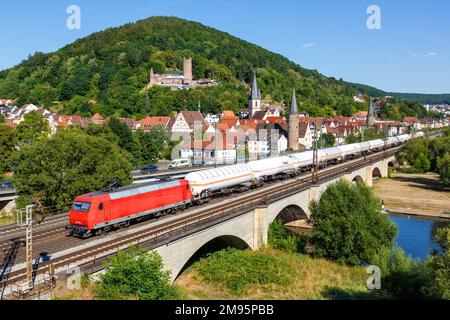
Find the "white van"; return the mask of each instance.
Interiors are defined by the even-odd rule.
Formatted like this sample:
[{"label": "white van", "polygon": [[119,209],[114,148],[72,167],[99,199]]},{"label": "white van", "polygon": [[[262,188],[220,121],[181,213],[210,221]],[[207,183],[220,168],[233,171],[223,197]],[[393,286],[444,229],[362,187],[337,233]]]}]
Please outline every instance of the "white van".
[{"label": "white van", "polygon": [[174,169],[190,167],[191,165],[190,160],[188,159],[176,159],[171,162],[168,167],[170,169]]}]

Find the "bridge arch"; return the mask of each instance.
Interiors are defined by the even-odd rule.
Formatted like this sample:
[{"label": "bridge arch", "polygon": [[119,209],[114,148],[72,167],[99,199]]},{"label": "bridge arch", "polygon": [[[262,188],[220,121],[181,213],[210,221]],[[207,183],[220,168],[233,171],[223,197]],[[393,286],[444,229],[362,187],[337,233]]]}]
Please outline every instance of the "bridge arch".
[{"label": "bridge arch", "polygon": [[280,220],[283,224],[286,224],[294,221],[303,220],[308,220],[308,216],[306,213],[300,206],[296,205],[288,205],[278,213],[278,215],[274,218],[272,222],[276,220]]},{"label": "bridge arch", "polygon": [[378,167],[375,167],[372,171],[372,179],[381,179],[383,177],[381,171]]},{"label": "bridge arch", "polygon": [[353,178],[352,183],[357,184],[364,184],[364,179],[359,175],[357,175]]},{"label": "bridge arch", "polygon": [[193,264],[203,258],[206,258],[209,254],[223,250],[229,248],[235,248],[239,250],[246,250],[251,249],[251,246],[244,240],[237,236],[229,235],[222,235],[212,239],[195,250],[191,250],[189,258],[185,262],[180,264],[178,270],[173,270],[172,278],[175,280],[176,279]]}]

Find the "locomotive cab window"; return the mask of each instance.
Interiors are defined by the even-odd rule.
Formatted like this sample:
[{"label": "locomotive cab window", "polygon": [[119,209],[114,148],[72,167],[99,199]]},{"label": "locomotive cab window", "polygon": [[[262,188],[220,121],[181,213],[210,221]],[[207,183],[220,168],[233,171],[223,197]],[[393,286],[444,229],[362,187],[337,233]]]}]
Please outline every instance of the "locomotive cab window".
[{"label": "locomotive cab window", "polygon": [[83,202],[81,207],[81,211],[84,212],[88,212],[90,208],[91,204],[92,203],[87,202]]},{"label": "locomotive cab window", "polygon": [[82,202],[77,201],[75,202],[74,203],[72,207],[72,210],[77,211],[81,211],[82,203]]},{"label": "locomotive cab window", "polygon": [[105,204],[101,203],[100,202],[98,210],[102,211],[103,209],[104,211],[104,205]]}]

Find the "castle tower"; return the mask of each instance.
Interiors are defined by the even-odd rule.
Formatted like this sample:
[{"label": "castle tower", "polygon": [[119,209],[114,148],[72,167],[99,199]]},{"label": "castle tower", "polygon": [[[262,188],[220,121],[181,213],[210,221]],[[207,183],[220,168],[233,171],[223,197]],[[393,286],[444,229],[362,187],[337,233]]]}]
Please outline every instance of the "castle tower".
[{"label": "castle tower", "polygon": [[258,87],[257,83],[256,72],[254,72],[253,82],[251,91],[249,97],[249,105],[250,119],[256,113],[254,112],[260,111],[262,110],[261,101],[261,92]]},{"label": "castle tower", "polygon": [[183,69],[184,79],[184,83],[189,85],[192,83],[193,79],[192,58],[183,58]]},{"label": "castle tower", "polygon": [[157,76],[155,76],[153,68],[151,68],[149,78],[149,82],[147,87],[148,89],[158,84],[158,80]]},{"label": "castle tower", "polygon": [[289,119],[288,138],[289,148],[294,151],[299,151],[300,148],[299,143],[299,119],[297,103],[296,94],[295,89],[293,89],[293,93],[291,103],[291,107],[289,115]]}]

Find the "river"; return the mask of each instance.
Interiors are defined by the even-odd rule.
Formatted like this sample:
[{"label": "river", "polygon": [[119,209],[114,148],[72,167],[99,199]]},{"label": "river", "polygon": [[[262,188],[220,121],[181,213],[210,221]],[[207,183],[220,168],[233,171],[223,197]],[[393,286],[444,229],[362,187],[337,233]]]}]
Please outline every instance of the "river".
[{"label": "river", "polygon": [[395,215],[390,215],[390,219],[397,225],[398,231],[398,235],[396,241],[397,245],[403,249],[405,253],[415,259],[424,260],[428,255],[430,251],[435,249],[438,250],[440,249],[439,245],[434,241],[434,236],[437,228],[441,226],[450,225],[449,221],[419,218]]}]

